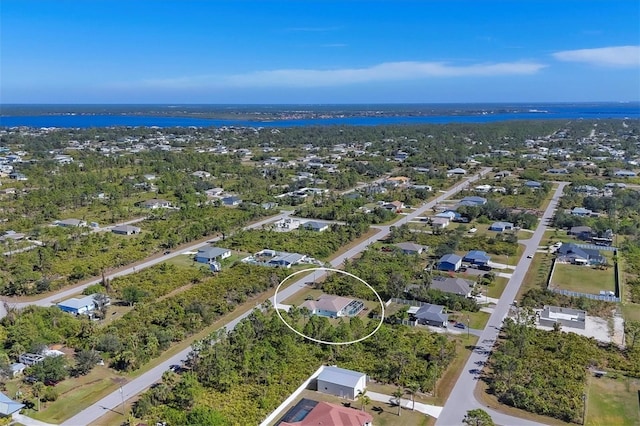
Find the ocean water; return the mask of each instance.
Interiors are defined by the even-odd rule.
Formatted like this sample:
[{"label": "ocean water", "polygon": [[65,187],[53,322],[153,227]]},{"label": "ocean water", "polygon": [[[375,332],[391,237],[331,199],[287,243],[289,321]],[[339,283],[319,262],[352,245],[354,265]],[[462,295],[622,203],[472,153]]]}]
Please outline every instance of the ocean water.
[{"label": "ocean water", "polygon": [[[254,127],[337,126],[358,126],[496,122],[514,120],[568,120],[591,119],[640,119],[640,103],[577,103],[573,104],[483,104],[433,105],[428,104],[414,105],[268,105],[244,106],[162,105],[148,106],[106,105],[79,106],[45,105],[6,105],[1,107],[0,127],[28,126],[33,127],[81,128],[127,126],[136,127],[214,127],[231,126]],[[278,114],[278,118],[269,120],[222,118],[201,118],[192,115],[224,113],[226,118],[231,113],[253,113]],[[308,118],[304,115],[311,111],[321,117]],[[325,117],[336,112],[340,112],[340,116]],[[178,116],[186,113],[191,116]]]}]

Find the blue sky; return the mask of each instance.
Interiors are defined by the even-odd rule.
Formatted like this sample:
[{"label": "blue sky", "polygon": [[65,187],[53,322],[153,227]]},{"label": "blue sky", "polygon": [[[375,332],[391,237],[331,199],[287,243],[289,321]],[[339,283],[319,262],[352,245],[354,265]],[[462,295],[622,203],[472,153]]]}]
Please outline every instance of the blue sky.
[{"label": "blue sky", "polygon": [[640,3],[636,0],[421,0],[409,1],[321,0],[259,1],[65,0],[2,0],[0,7],[0,103],[392,103],[640,101]]}]

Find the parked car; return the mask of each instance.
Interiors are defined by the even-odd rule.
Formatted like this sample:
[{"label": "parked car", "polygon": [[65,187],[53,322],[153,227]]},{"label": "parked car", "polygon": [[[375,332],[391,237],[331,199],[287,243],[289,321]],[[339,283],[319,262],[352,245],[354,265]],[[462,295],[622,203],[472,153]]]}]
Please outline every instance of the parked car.
[{"label": "parked car", "polygon": [[164,252],[164,255],[167,255],[171,253],[172,252],[168,250]]},{"label": "parked car", "polygon": [[527,255],[528,260],[529,259],[533,258],[533,255]]},{"label": "parked car", "polygon": [[454,327],[462,329],[464,329],[467,327],[462,323],[459,322],[455,324]]}]

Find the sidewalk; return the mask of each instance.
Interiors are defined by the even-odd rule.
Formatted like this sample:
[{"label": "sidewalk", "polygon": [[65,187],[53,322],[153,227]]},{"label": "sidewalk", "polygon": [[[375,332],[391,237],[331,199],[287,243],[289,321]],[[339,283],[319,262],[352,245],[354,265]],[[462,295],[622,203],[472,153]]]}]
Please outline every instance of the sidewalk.
[{"label": "sidewalk", "polygon": [[[435,418],[438,418],[443,407],[415,402],[415,410],[423,413]],[[369,391],[365,394],[374,401],[389,403],[396,405],[396,398],[392,396],[387,395]],[[402,398],[402,407],[403,407],[411,411],[413,404],[410,398]]]}]

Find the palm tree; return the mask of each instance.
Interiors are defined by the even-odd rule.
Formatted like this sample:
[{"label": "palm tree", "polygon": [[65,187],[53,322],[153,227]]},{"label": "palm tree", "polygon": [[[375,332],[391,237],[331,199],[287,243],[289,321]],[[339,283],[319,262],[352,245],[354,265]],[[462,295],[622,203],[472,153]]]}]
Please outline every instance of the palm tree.
[{"label": "palm tree", "polygon": [[404,391],[401,389],[399,388],[395,391],[394,391],[392,395],[395,397],[396,397],[398,408],[398,416],[402,415],[401,414],[401,410],[402,396],[404,395]]},{"label": "palm tree", "polygon": [[40,409],[41,397],[44,392],[45,386],[43,382],[37,381],[39,382],[34,383],[32,390],[33,390],[33,394],[37,397],[38,405],[38,411],[40,411]]},{"label": "palm tree", "polygon": [[415,410],[415,397],[416,393],[418,393],[420,389],[420,384],[416,382],[412,382],[407,385],[406,391],[410,396],[411,394],[412,404],[412,411]]},{"label": "palm tree", "polygon": [[369,403],[370,403],[370,399],[367,395],[366,397],[367,390],[366,389],[362,389],[364,390],[359,391],[356,397],[356,399],[360,401],[361,403],[361,410],[364,411],[364,409],[365,405]]}]

